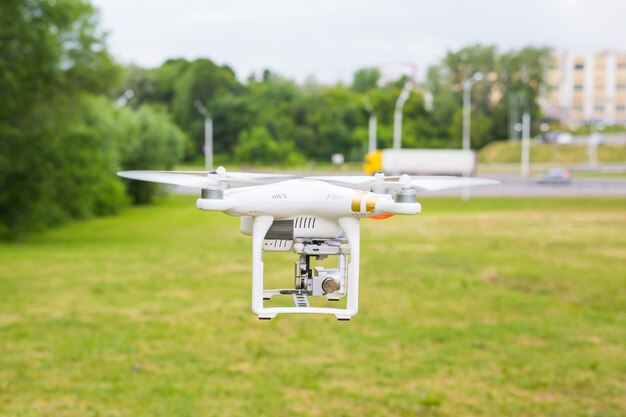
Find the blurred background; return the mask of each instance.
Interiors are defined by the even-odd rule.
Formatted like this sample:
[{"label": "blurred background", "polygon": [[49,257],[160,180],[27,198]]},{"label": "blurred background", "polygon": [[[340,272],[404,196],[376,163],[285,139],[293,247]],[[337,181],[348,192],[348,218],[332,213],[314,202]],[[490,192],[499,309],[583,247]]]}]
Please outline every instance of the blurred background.
[{"label": "blurred background", "polygon": [[[548,173],[548,180],[570,182],[571,171],[623,173],[626,159],[626,32],[618,20],[625,7],[621,3],[554,0],[547,2],[510,2],[496,10],[486,2],[446,2],[436,5],[400,1],[388,7],[376,2],[329,2],[294,6],[279,0],[263,6],[241,0],[230,4],[194,2],[152,4],[144,2],[5,2],[2,9],[1,108],[2,149],[0,167],[2,186],[0,236],[9,237],[79,218],[116,212],[129,202],[150,202],[155,189],[145,185],[124,185],[111,174],[121,169],[163,169],[211,166],[274,168],[302,171],[332,169],[331,158],[345,170],[360,172],[366,153],[391,148],[473,149],[483,172],[512,173],[527,177],[555,166],[569,169]],[[439,172],[421,172],[417,163],[401,168],[416,173],[456,173],[463,170],[453,165]],[[521,136],[535,139],[523,151]],[[368,170],[393,170],[378,163]]]},{"label": "blurred background", "polygon": [[[236,1],[2,0],[0,14],[0,415],[545,415],[616,416],[626,414],[625,346],[626,106],[626,3],[616,0],[440,1],[325,1],[308,3]],[[287,317],[260,328],[249,311],[249,242],[237,233],[237,219],[194,212],[193,199],[181,188],[169,197],[155,185],[122,181],[114,173],[133,169],[213,169],[221,164],[230,170],[297,172],[388,173],[475,175],[500,179],[501,184],[464,195],[446,192],[418,196],[425,209],[421,219],[394,219],[381,225],[364,222],[363,311],[347,327],[319,318]],[[284,262],[276,264],[277,276],[291,272]]]}]

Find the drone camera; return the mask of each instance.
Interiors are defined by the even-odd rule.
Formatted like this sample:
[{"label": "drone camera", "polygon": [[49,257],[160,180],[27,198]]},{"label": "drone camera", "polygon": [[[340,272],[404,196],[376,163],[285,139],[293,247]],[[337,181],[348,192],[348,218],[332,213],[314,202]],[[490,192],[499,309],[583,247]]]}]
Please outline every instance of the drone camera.
[{"label": "drone camera", "polygon": [[[314,296],[327,296],[328,299],[337,300],[345,294],[345,272],[347,259],[347,255],[339,253],[340,247],[336,246],[315,244],[306,244],[299,242],[298,247],[301,253],[299,259],[295,264],[294,283],[295,291],[299,293]],[[339,256],[339,268],[329,268],[319,267],[311,268],[311,257],[318,260],[326,258],[331,253]],[[318,251],[323,251],[327,255],[314,255]],[[336,250],[328,249],[333,246]]]}]

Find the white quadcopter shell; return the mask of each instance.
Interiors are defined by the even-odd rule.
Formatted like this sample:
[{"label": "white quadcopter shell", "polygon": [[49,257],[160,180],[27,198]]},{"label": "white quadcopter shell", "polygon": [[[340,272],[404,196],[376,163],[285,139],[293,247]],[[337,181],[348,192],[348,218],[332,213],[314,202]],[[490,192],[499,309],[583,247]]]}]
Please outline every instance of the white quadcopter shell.
[{"label": "white quadcopter shell", "polygon": [[[374,176],[317,176],[297,178],[274,174],[228,173],[221,166],[217,171],[203,172],[126,171],[117,174],[125,178],[200,188],[204,191],[196,203],[198,209],[206,211],[222,211],[229,215],[241,217],[241,232],[252,237],[252,310],[261,319],[272,319],[278,314],[289,313],[301,314],[306,313],[335,315],[337,319],[348,320],[358,312],[360,236],[360,220],[364,218],[385,218],[395,215],[415,215],[421,211],[421,205],[415,201],[415,189],[430,190],[493,184],[498,182],[486,179],[454,177],[385,177],[379,173]],[[300,254],[300,261],[296,263],[296,289],[264,290],[263,251],[292,251]],[[346,308],[309,307],[307,296],[322,295],[332,301],[346,296]],[[280,294],[292,294],[295,302],[295,307],[265,307],[263,301]],[[338,269],[310,268],[309,259],[336,255],[339,259]]]}]

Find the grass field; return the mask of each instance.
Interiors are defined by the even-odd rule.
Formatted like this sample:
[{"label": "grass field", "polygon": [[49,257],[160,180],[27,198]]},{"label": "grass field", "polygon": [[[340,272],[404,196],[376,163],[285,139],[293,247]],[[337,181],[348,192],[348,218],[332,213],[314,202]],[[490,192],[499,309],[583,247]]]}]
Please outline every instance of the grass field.
[{"label": "grass field", "polygon": [[[589,159],[587,146],[574,144],[563,145],[549,144],[541,144],[532,142],[530,148],[530,163],[572,164],[586,164]],[[479,164],[491,164],[514,163],[519,164],[521,157],[521,141],[500,141],[492,143],[480,151],[478,155]],[[600,163],[626,163],[626,146],[622,145],[606,144],[599,144],[597,151],[597,161]]]},{"label": "grass field", "polygon": [[[626,416],[626,199],[476,199],[465,203],[456,199],[422,199],[423,213],[417,217],[395,217],[384,222],[362,221],[361,311],[350,323],[319,316],[281,316],[271,321],[259,321],[250,311],[250,239],[238,232],[238,219],[195,211],[193,197],[170,197],[155,206],[130,209],[117,217],[86,221],[0,247],[0,416],[577,416]],[[294,258],[266,255],[267,269],[283,271],[272,277],[290,283]]]}]

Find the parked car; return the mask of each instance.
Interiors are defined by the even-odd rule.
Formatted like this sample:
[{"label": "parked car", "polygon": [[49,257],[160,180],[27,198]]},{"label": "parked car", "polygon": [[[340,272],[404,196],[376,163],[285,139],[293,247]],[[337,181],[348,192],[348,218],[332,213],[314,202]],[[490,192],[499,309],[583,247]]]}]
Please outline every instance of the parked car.
[{"label": "parked car", "polygon": [[567,169],[561,168],[552,168],[542,175],[537,178],[536,182],[542,184],[569,184],[572,178],[571,173]]},{"label": "parked car", "polygon": [[573,135],[567,132],[556,131],[552,131],[536,137],[536,141],[541,142],[550,143],[565,144],[569,144],[573,143]]}]

